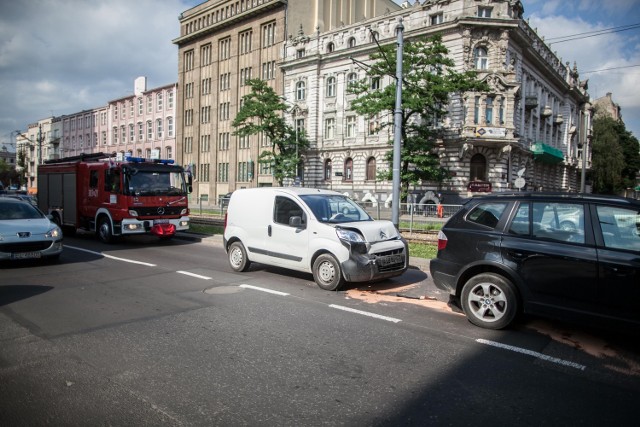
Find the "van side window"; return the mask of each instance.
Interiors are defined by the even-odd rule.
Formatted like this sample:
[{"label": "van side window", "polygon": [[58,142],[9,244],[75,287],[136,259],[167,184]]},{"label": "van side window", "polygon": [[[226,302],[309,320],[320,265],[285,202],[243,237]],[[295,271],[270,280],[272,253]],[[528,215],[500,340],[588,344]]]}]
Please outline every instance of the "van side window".
[{"label": "van side window", "polygon": [[302,223],[305,224],[304,211],[297,203],[290,199],[282,196],[276,196],[274,208],[274,222],[280,224],[289,226],[289,221],[291,217],[298,216],[302,218]]}]

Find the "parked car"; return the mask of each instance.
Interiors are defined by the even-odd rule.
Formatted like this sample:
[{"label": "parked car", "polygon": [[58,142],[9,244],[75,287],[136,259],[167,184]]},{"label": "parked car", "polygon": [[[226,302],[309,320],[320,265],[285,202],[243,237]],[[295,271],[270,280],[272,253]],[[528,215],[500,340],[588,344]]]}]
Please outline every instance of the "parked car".
[{"label": "parked car", "polygon": [[612,320],[640,326],[640,222],[640,201],[610,196],[537,193],[516,193],[473,197],[445,224],[439,234],[437,257],[430,262],[430,269],[435,285],[456,297],[470,322],[481,327],[499,329],[507,327],[519,312],[562,318]]},{"label": "parked car", "polygon": [[21,194],[7,193],[5,194],[0,194],[0,197],[6,197],[20,200],[28,202],[34,206],[37,206],[37,201],[35,197],[31,195],[25,194]]},{"label": "parked car", "polygon": [[0,260],[15,260],[49,258],[57,259],[63,250],[62,232],[58,226],[54,223],[36,207],[27,202],[7,197],[0,197]]},{"label": "parked car", "polygon": [[219,202],[220,206],[223,207],[223,208],[228,206],[229,204],[230,199],[233,193],[234,192],[230,192],[220,197]]},{"label": "parked car", "polygon": [[265,187],[236,190],[231,198],[226,217],[223,241],[231,269],[238,272],[246,271],[252,262],[281,267],[313,274],[314,280],[319,287],[326,290],[337,290],[345,282],[361,282],[399,276],[408,269],[409,254],[407,244],[391,221],[374,220],[361,207],[344,195],[333,191],[298,187],[280,188]]}]

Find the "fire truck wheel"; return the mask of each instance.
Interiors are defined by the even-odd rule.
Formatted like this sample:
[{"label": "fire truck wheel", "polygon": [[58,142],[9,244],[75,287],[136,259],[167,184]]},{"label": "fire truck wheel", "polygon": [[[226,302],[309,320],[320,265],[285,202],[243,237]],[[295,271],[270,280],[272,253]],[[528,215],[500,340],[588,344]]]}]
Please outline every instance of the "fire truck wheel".
[{"label": "fire truck wheel", "polygon": [[241,272],[245,271],[249,268],[250,264],[246,251],[242,243],[238,241],[232,243],[228,251],[228,257],[229,263],[232,269],[237,272]]},{"label": "fire truck wheel", "polygon": [[110,244],[113,240],[113,235],[110,222],[108,218],[105,217],[100,220],[99,226],[97,232],[99,238],[103,243]]}]

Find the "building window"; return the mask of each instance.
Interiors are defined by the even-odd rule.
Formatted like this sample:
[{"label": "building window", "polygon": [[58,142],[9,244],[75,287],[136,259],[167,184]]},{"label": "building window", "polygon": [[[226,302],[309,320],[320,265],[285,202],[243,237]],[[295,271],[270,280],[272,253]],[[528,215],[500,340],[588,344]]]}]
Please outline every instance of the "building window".
[{"label": "building window", "polygon": [[193,98],[193,83],[186,83],[185,86],[185,98],[188,99]]},{"label": "building window", "polygon": [[380,89],[380,77],[372,77],[370,81],[370,86],[371,90],[376,90]]},{"label": "building window", "polygon": [[210,123],[211,119],[211,107],[209,106],[204,106],[202,107],[201,108],[201,124]]},{"label": "building window", "polygon": [[174,93],[173,91],[169,91],[168,94],[168,109],[173,109],[174,105]]},{"label": "building window", "polygon": [[304,81],[300,81],[296,83],[296,99],[297,101],[301,101],[305,99],[306,97],[306,85]]},{"label": "building window", "polygon": [[151,121],[147,121],[147,140],[152,140],[153,138],[153,128],[152,123]]},{"label": "building window", "polygon": [[201,87],[201,93],[202,95],[206,95],[211,93],[211,78],[206,78],[202,80]]},{"label": "building window", "polygon": [[249,173],[248,162],[238,162],[237,176],[237,180],[240,182],[245,182],[249,181]]},{"label": "building window", "polygon": [[172,147],[168,146],[167,148],[166,146],[165,153],[166,151],[165,158],[168,159],[172,159]]},{"label": "building window", "polygon": [[335,50],[335,46],[333,42],[329,42],[326,47],[326,51],[327,53],[331,53]]},{"label": "building window", "polygon": [[[121,142],[122,144],[126,143],[126,129],[124,125],[122,126],[121,127]],[[82,137],[80,134],[80,141]]]},{"label": "building window", "polygon": [[262,79],[265,80],[271,80],[275,78],[275,61],[268,61],[270,62],[263,63],[262,66]]},{"label": "building window", "polygon": [[335,97],[336,95],[336,78],[332,76],[327,78],[326,83],[326,97]]},{"label": "building window", "polygon": [[162,119],[157,119],[156,123],[157,137],[159,139],[163,137],[163,123]]},{"label": "building window", "polygon": [[356,47],[356,39],[353,37],[349,38],[349,39],[347,44],[349,48],[353,48]]},{"label": "building window", "polygon": [[147,98],[147,113],[150,114],[153,112],[153,99],[151,95],[148,95]]},{"label": "building window", "polygon": [[325,139],[331,139],[335,138],[335,118],[329,118],[325,119]]},{"label": "building window", "polygon": [[201,62],[203,66],[211,64],[212,60],[211,48],[211,44],[208,44],[201,47]]},{"label": "building window", "polygon": [[492,8],[490,7],[478,7],[478,17],[489,18],[491,18],[492,10]]},{"label": "building window", "polygon": [[486,158],[481,154],[476,154],[471,158],[470,165],[470,176],[472,181],[486,181],[487,178],[486,173],[487,168],[486,163]]},{"label": "building window", "polygon": [[228,102],[224,102],[226,103],[221,103],[219,106],[219,120],[223,121],[225,120],[229,120],[230,112],[230,103]]},{"label": "building window", "polygon": [[219,60],[221,61],[226,60],[230,58],[231,44],[231,39],[228,37],[219,41]]},{"label": "building window", "polygon": [[493,106],[494,98],[492,97],[488,97],[486,98],[485,117],[485,121],[488,125],[493,123]]},{"label": "building window", "polygon": [[347,77],[347,86],[350,87],[356,84],[358,80],[357,73],[353,72],[351,73],[349,73]]},{"label": "building window", "polygon": [[353,179],[353,161],[351,158],[347,158],[344,163],[344,171],[343,180],[346,181],[352,181]]},{"label": "building window", "polygon": [[371,31],[370,33],[369,40],[371,43],[375,43],[379,40],[379,36],[377,32],[375,31]]},{"label": "building window", "polygon": [[368,134],[370,135],[374,135],[378,133],[380,128],[380,117],[379,113],[370,117],[369,119]]},{"label": "building window", "polygon": [[189,71],[193,69],[194,63],[194,58],[193,51],[191,50],[184,53],[184,71]]},{"label": "building window", "polygon": [[157,111],[162,111],[163,109],[163,94],[162,92],[158,92],[156,98],[157,107]]},{"label": "building window", "polygon": [[135,129],[133,124],[130,124],[129,127],[129,139],[132,143],[135,139]]},{"label": "building window", "polygon": [[306,54],[305,49],[298,49],[296,52],[296,58],[299,59],[304,58]]},{"label": "building window", "polygon": [[353,116],[347,116],[346,119],[346,137],[349,138],[355,138],[357,129],[356,124],[356,116],[351,115]]},{"label": "building window", "polygon": [[431,25],[437,25],[443,23],[444,21],[443,13],[438,13],[440,14],[431,15],[430,20]]},{"label": "building window", "polygon": [[499,105],[499,123],[500,125],[504,125],[505,121],[505,105],[504,98],[500,98]]},{"label": "building window", "polygon": [[144,139],[144,126],[142,122],[138,122],[138,140],[141,141]]},{"label": "building window", "polygon": [[251,67],[247,67],[240,70],[240,86],[244,86],[246,83],[246,81],[251,79],[252,77],[252,69]]},{"label": "building window", "polygon": [[247,135],[242,135],[238,137],[238,148],[241,149],[249,149],[250,147],[250,143],[249,136]]},{"label": "building window", "polygon": [[487,49],[483,47],[478,47],[474,49],[474,60],[476,69],[486,70],[488,67],[488,56]]},{"label": "building window", "polygon": [[239,53],[241,55],[247,54],[251,52],[252,32],[252,31],[248,30],[250,31],[245,31],[241,33],[240,32]]},{"label": "building window", "polygon": [[210,135],[201,135],[200,146],[200,151],[203,152],[209,152],[210,150]]},{"label": "building window", "polygon": [[474,124],[479,124],[480,110],[480,97],[478,96],[476,96],[474,100]]},{"label": "building window", "polygon": [[192,137],[185,137],[184,142],[184,149],[185,153],[191,153],[193,149],[193,145],[192,143],[193,141]]},{"label": "building window", "polygon": [[168,137],[170,138],[174,137],[174,128],[173,117],[167,117],[167,129]]},{"label": "building window", "polygon": [[271,46],[275,44],[275,39],[276,25],[275,21],[270,23],[262,26],[262,46],[263,48]]},{"label": "building window", "polygon": [[229,133],[227,132],[223,132],[218,135],[218,150],[221,151],[225,151],[229,149]]},{"label": "building window", "polygon": [[374,157],[370,157],[367,161],[366,170],[366,180],[375,180],[376,178],[376,161]]},{"label": "building window", "polygon": [[332,172],[332,163],[331,159],[326,159],[324,165],[324,179],[327,180],[331,180]]},{"label": "building window", "polygon": [[189,110],[185,110],[184,119],[184,125],[187,126],[192,126],[193,124],[193,110],[191,109],[187,109]]},{"label": "building window", "polygon": [[220,91],[225,91],[230,89],[230,82],[231,74],[229,73],[225,73],[220,75],[219,81]]},{"label": "building window", "polygon": [[229,164],[227,163],[219,163],[218,166],[218,181],[221,182],[228,182],[229,170]]}]

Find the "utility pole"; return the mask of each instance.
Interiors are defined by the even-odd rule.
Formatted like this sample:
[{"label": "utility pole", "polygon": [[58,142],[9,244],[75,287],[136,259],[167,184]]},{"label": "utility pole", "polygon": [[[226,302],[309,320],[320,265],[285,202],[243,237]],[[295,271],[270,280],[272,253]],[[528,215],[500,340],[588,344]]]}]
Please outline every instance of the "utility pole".
[{"label": "utility pole", "polygon": [[400,17],[399,23],[396,29],[397,33],[397,48],[396,71],[396,95],[394,115],[394,132],[393,155],[392,178],[392,222],[396,228],[399,228],[400,198],[400,171],[401,159],[402,115],[402,92],[403,70],[403,34],[404,26]]}]

